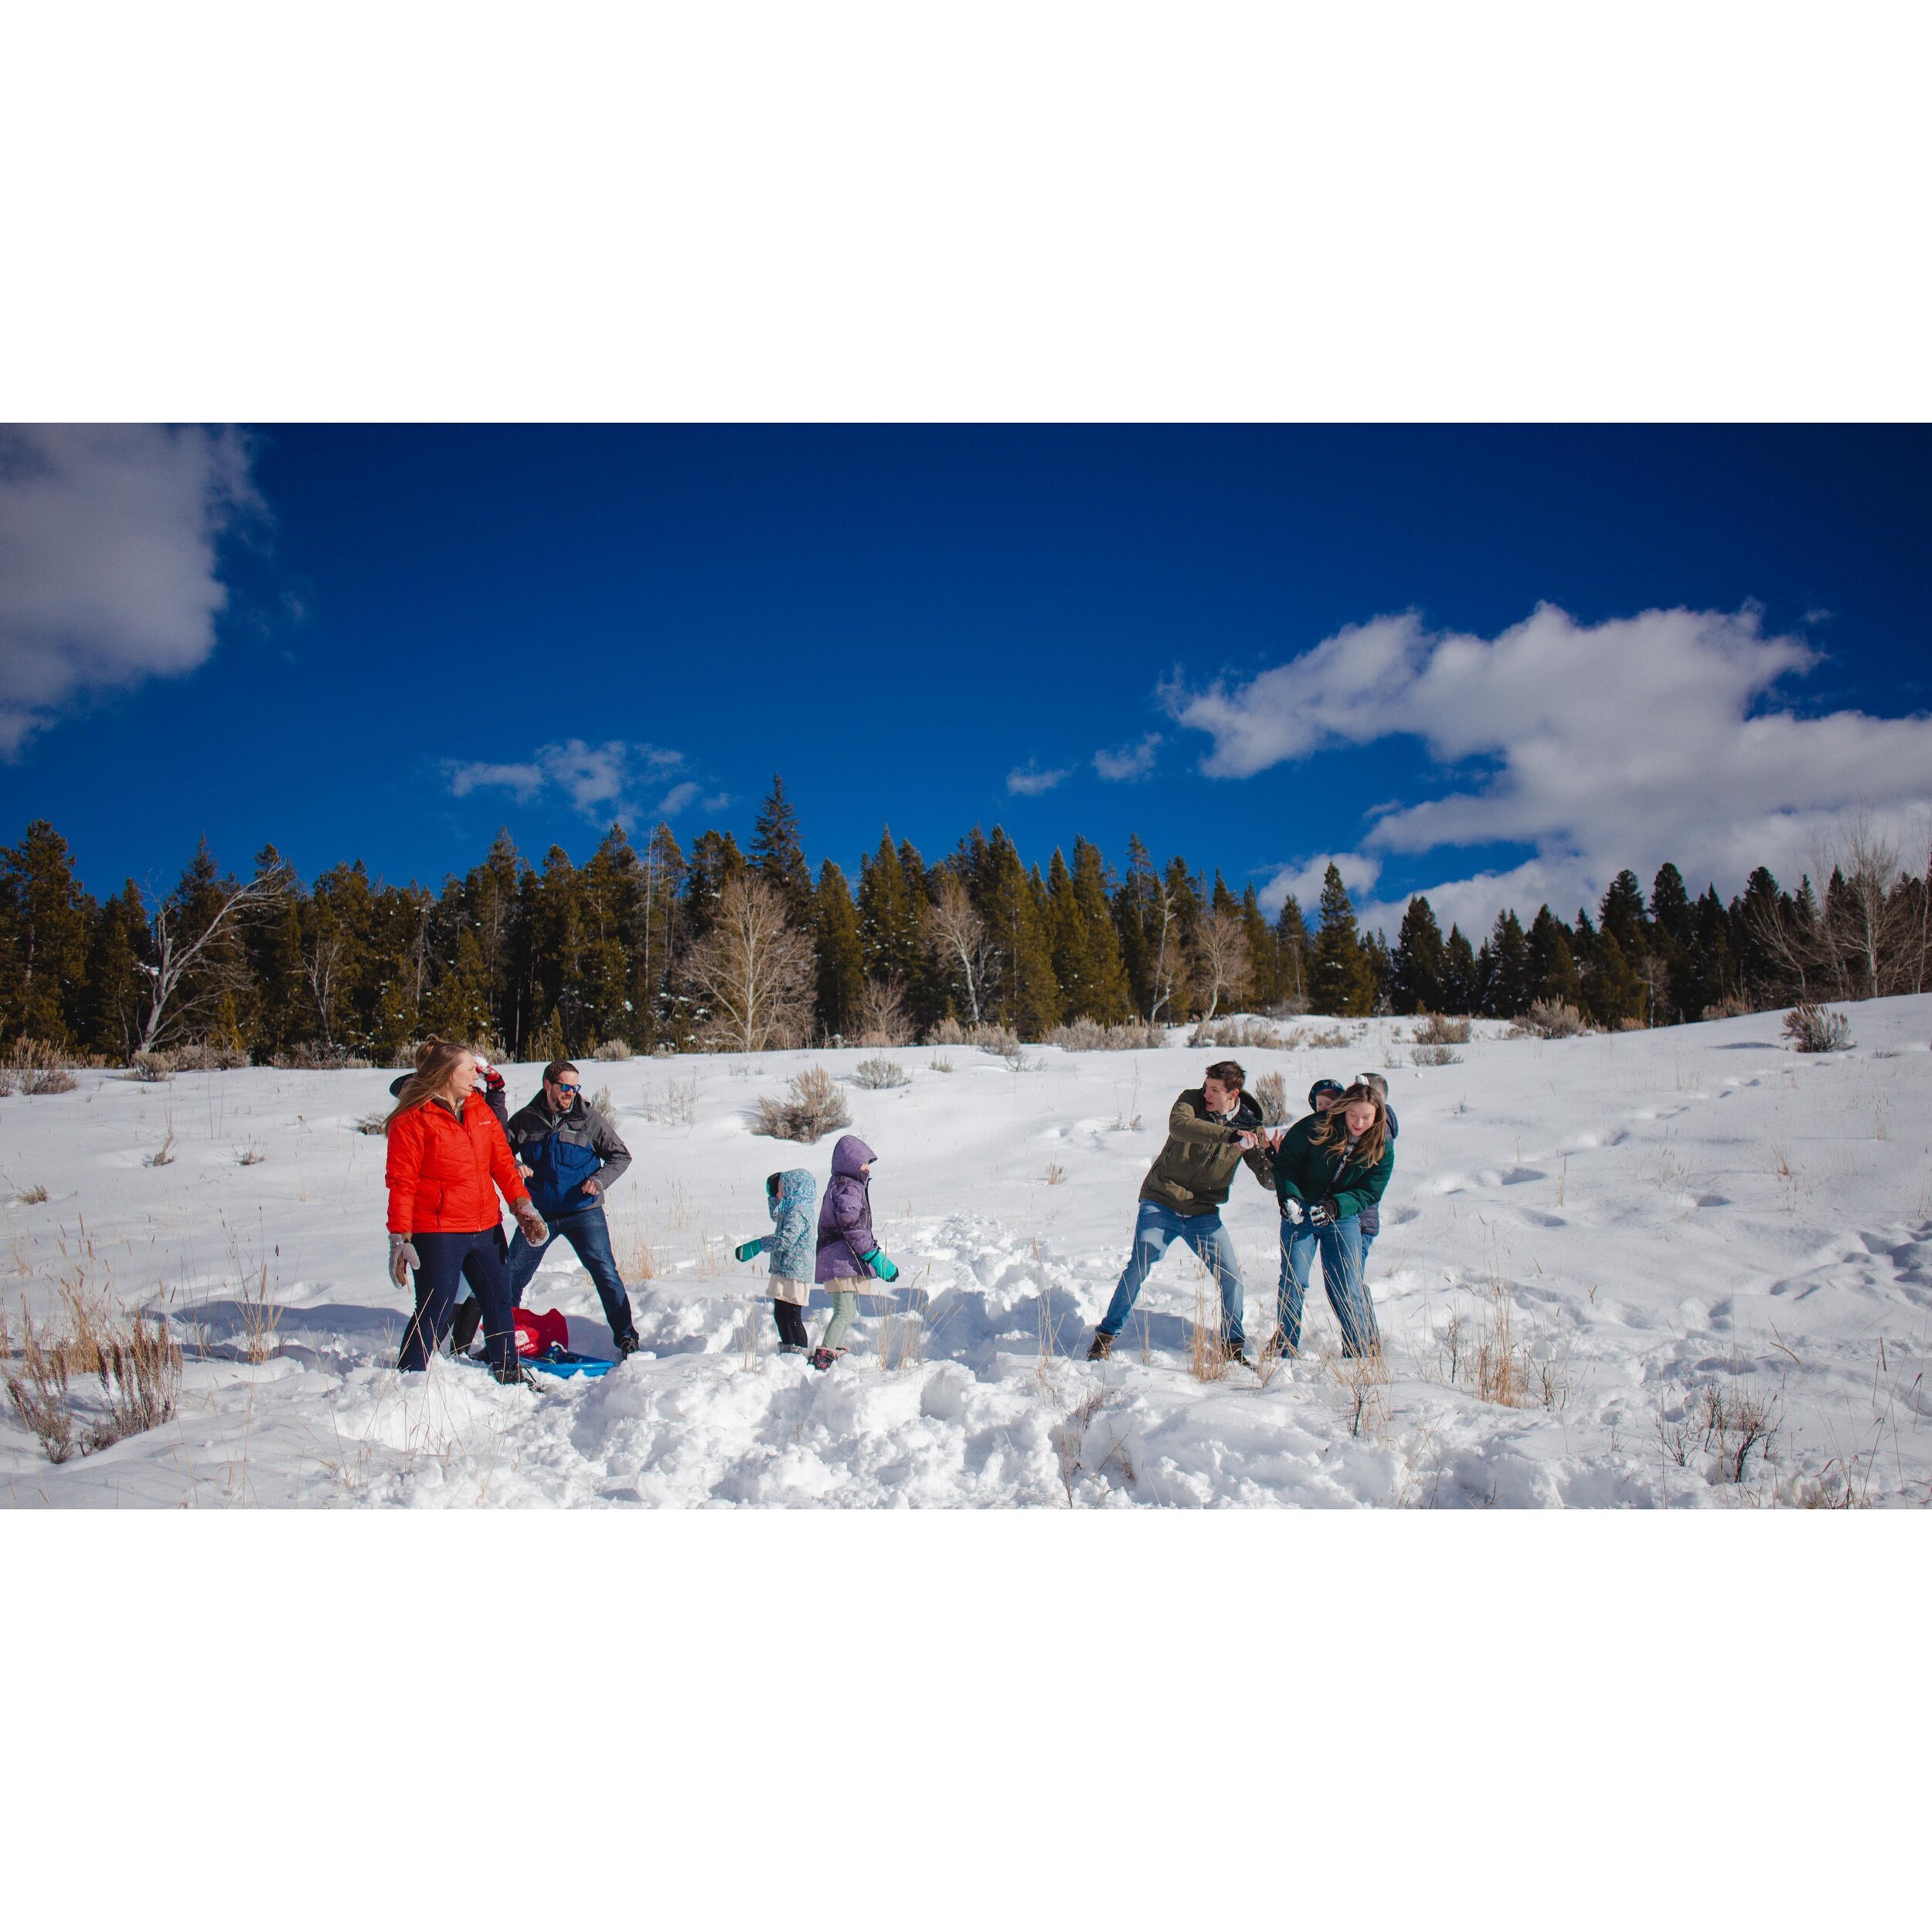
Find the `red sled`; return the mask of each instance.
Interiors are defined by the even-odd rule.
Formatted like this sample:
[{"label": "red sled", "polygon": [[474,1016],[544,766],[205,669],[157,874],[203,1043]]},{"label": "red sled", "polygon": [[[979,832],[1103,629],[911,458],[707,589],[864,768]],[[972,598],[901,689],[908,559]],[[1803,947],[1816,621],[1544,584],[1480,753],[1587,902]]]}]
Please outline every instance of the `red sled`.
[{"label": "red sled", "polygon": [[540,1311],[519,1308],[513,1312],[519,1357],[529,1360],[541,1355],[553,1347],[569,1350],[568,1319],[560,1311],[554,1309]]}]

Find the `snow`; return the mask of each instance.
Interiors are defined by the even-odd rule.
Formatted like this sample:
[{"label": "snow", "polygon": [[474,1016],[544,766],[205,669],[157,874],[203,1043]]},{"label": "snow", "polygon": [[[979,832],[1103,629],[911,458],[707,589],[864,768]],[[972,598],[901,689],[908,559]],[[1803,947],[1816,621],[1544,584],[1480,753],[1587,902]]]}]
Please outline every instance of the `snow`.
[{"label": "snow", "polygon": [[[604,1087],[636,1162],[609,1202],[645,1351],[604,1376],[511,1390],[447,1358],[406,1379],[391,1366],[410,1301],[384,1276],[383,1142],[355,1124],[386,1106],[389,1073],[211,1072],[153,1086],[89,1072],[71,1094],[0,1098],[9,1320],[58,1321],[63,1291],[167,1314],[189,1357],[174,1420],[56,1467],[9,1408],[0,1422],[0,1485],[15,1506],[468,1505],[1705,1507],[1932,1501],[1932,995],[1853,1005],[1852,1051],[1801,1057],[1783,1046],[1777,1015],[1559,1043],[1513,1039],[1484,1022],[1456,1066],[1413,1066],[1405,1021],[1344,1022],[1347,1048],[1235,1051],[1253,1080],[1281,1069],[1294,1104],[1315,1077],[1384,1070],[1402,1130],[1369,1277],[1389,1358],[1386,1382],[1342,1362],[1326,1299],[1311,1289],[1303,1359],[1274,1372],[1196,1379],[1188,1345],[1205,1282],[1178,1248],[1157,1270],[1111,1362],[1081,1359],[1126,1256],[1141,1176],[1162,1144],[1168,1106],[1221,1049],[1075,1054],[1030,1047],[1020,1068],[971,1048],[898,1049],[909,1086],[846,1091],[856,1131],[878,1149],[874,1215],[901,1281],[862,1304],[849,1355],[825,1375],[781,1355],[758,1270],[731,1260],[732,1244],[765,1228],[764,1175],[801,1163],[825,1177],[834,1135],[807,1149],[750,1133],[751,1102],[815,1060],[846,1077],[869,1050],[587,1063],[586,1088]],[[1241,1172],[1226,1214],[1245,1271],[1250,1345],[1271,1331],[1279,1226],[1272,1198]],[[610,1352],[590,1283],[560,1241],[525,1299],[566,1312],[576,1349]],[[1470,1362],[1506,1317],[1519,1404],[1483,1399]],[[281,1312],[251,1349],[251,1303]],[[514,1068],[513,1100],[535,1090],[536,1069]]]}]

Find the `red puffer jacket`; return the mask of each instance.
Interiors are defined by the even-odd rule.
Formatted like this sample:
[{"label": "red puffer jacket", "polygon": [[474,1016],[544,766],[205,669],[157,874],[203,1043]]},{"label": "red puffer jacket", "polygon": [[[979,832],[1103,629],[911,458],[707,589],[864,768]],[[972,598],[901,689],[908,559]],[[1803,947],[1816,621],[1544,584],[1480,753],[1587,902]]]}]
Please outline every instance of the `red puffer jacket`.
[{"label": "red puffer jacket", "polygon": [[389,1131],[386,1180],[389,1192],[387,1230],[396,1233],[472,1233],[499,1224],[497,1189],[512,1206],[528,1196],[501,1125],[479,1095],[465,1105],[461,1121],[440,1100],[426,1101],[396,1117]]}]

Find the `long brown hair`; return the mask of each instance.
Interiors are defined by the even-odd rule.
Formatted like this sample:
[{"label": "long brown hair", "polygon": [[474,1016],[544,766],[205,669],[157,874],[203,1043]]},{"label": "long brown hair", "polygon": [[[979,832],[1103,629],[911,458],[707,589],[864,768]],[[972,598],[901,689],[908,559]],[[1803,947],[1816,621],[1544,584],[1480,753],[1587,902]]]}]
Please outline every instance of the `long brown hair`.
[{"label": "long brown hair", "polygon": [[1349,1130],[1345,1112],[1352,1104],[1371,1104],[1376,1111],[1373,1121],[1357,1141],[1352,1158],[1371,1169],[1382,1160],[1387,1143],[1386,1102],[1374,1090],[1358,1080],[1337,1100],[1310,1136],[1311,1144],[1326,1148],[1346,1147]]},{"label": "long brown hair", "polygon": [[386,1136],[400,1115],[441,1095],[460,1064],[474,1057],[471,1048],[433,1036],[417,1050],[414,1070],[402,1087],[394,1110],[386,1117],[383,1128]]}]

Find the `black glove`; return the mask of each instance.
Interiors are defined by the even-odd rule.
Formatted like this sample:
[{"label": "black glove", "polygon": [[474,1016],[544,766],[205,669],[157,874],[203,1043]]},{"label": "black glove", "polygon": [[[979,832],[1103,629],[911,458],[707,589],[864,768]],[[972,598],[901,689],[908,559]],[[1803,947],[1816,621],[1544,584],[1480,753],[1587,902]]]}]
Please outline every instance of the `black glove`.
[{"label": "black glove", "polygon": [[1326,1197],[1310,1209],[1308,1217],[1309,1225],[1318,1228],[1331,1226],[1340,1218],[1338,1204],[1334,1197]]}]

